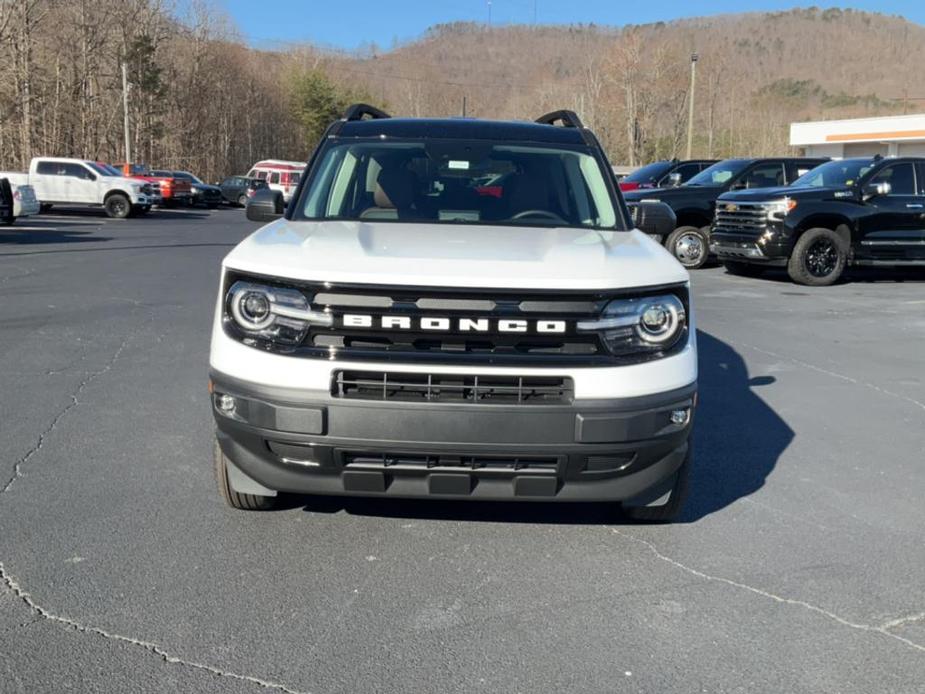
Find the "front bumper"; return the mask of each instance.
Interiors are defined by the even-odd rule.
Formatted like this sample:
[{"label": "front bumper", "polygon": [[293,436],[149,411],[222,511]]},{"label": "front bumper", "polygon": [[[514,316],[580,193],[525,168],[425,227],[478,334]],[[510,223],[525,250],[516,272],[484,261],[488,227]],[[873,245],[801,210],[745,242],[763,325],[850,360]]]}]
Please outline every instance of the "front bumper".
[{"label": "front bumper", "polygon": [[[245,482],[242,491],[253,493],[283,492],[359,496],[494,499],[550,501],[621,501],[643,497],[671,477],[685,460],[696,401],[696,384],[662,394],[607,400],[577,400],[569,404],[529,405],[439,404],[340,399],[327,392],[258,386],[212,371],[213,407],[221,449],[237,469],[229,478]],[[233,413],[223,412],[217,404],[226,393],[236,399]],[[680,408],[689,411],[686,423],[673,425],[669,415]]]},{"label": "front bumper", "polygon": [[772,233],[757,238],[754,234],[713,231],[710,238],[710,252],[720,259],[766,265],[785,265],[789,256],[789,247],[777,234]]}]

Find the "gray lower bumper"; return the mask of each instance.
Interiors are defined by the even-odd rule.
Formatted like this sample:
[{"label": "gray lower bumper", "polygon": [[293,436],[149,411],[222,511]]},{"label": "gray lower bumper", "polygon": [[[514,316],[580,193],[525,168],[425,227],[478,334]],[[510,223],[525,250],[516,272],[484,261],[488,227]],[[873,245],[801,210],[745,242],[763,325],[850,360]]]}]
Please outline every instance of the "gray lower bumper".
[{"label": "gray lower bumper", "polygon": [[[262,388],[213,373],[213,407],[221,448],[238,469],[232,479],[244,479],[266,490],[300,493],[369,496],[586,501],[626,500],[641,495],[675,473],[685,458],[696,399],[696,384],[657,396],[549,405],[418,404],[405,402],[344,400],[327,393]],[[671,410],[690,409],[689,421],[681,425],[670,423]],[[224,393],[236,399],[233,412],[223,412],[216,404]]]}]

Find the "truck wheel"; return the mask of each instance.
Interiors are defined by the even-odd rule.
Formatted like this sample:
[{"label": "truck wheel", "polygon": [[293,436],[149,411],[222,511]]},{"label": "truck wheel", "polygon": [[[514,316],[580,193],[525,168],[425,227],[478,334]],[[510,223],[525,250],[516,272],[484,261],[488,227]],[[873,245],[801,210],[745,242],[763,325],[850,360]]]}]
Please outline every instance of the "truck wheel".
[{"label": "truck wheel", "polygon": [[765,266],[736,261],[723,261],[723,265],[727,273],[738,276],[747,277],[760,277],[766,270]]},{"label": "truck wheel", "polygon": [[682,226],[674,230],[668,237],[665,244],[667,248],[683,266],[689,269],[697,269],[703,267],[709,257],[708,235],[703,229],[692,226]]},{"label": "truck wheel", "polygon": [[692,453],[690,442],[684,461],[675,474],[672,486],[667,500],[663,505],[655,506],[635,506],[627,504],[622,505],[623,514],[627,519],[640,522],[655,523],[666,523],[677,519],[681,512],[688,493]]},{"label": "truck wheel", "polygon": [[842,274],[847,264],[847,251],[843,239],[832,230],[823,228],[812,228],[807,231],[797,240],[787,266],[789,276],[795,283],[811,286],[827,286],[836,282]]},{"label": "truck wheel", "polygon": [[120,193],[114,193],[105,200],[104,206],[107,216],[111,218],[122,219],[128,217],[131,212],[132,208],[130,201],[126,196]]},{"label": "truck wheel", "polygon": [[256,511],[272,509],[276,504],[277,498],[273,497],[241,493],[234,491],[229,482],[227,466],[229,462],[216,439],[213,450],[215,474],[219,492],[227,504],[233,508],[240,510],[252,510]]},{"label": "truck wheel", "polygon": [[247,201],[247,197],[243,194],[238,197],[237,202],[240,207],[246,207]]}]

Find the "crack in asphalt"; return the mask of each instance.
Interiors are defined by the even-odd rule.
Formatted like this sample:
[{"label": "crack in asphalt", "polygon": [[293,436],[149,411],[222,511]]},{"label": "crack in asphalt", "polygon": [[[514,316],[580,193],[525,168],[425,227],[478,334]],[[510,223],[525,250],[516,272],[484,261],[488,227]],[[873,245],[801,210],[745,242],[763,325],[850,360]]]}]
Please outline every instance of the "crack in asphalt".
[{"label": "crack in asphalt", "polygon": [[296,690],[277,682],[249,675],[242,674],[186,659],[173,655],[156,643],[108,631],[98,627],[83,624],[70,618],[52,613],[34,601],[29,593],[7,572],[4,564],[0,561],[0,580],[3,586],[24,603],[33,613],[46,620],[74,630],[79,633],[95,635],[108,640],[127,644],[141,648],[161,658],[164,662],[202,671],[216,676],[246,682],[267,689],[279,691],[285,694],[310,694],[309,692]]},{"label": "crack in asphalt", "polygon": [[880,625],[873,625],[854,622],[806,601],[785,597],[730,579],[705,573],[681,563],[662,553],[652,542],[621,531],[611,527],[613,533],[645,547],[660,560],[684,572],[710,582],[722,583],[761,596],[779,603],[799,607],[816,613],[842,625],[857,630],[879,634],[898,641],[916,650],[925,652],[925,646],[893,633],[889,629],[925,618],[925,612],[907,617],[891,620]]},{"label": "crack in asphalt", "polygon": [[905,401],[925,411],[925,403],[908,396],[890,391],[875,384],[832,371],[790,356],[780,354],[763,349],[746,343],[742,343],[743,346],[766,355],[779,359],[785,360],[811,370],[857,385],[869,388],[883,395]]},{"label": "crack in asphalt", "polygon": [[14,464],[12,476],[0,490],[0,494],[8,492],[17,480],[23,476],[23,466],[37,453],[41,450],[47,437],[53,432],[59,423],[69,412],[80,404],[78,396],[86,387],[99,377],[110,371],[128,344],[130,338],[126,337],[121,343],[112,356],[101,369],[91,372],[84,378],[80,382],[70,396],[70,402],[52,418],[51,422],[39,435],[34,445],[21,457]]}]

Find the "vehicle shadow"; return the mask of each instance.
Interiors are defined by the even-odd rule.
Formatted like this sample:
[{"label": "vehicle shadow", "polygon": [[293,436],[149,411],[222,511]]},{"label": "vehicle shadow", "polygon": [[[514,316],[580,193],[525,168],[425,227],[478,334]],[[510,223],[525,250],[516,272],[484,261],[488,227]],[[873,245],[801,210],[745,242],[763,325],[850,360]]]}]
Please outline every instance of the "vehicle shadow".
[{"label": "vehicle shadow", "polygon": [[[886,267],[866,267],[856,266],[848,268],[834,286],[841,286],[860,283],[892,283],[925,282],[925,267],[899,266],[894,268]],[[814,287],[807,287],[794,283],[783,268],[769,268],[761,277],[750,281],[769,281],[780,284],[789,284],[800,290],[810,292],[818,289]]]},{"label": "vehicle shadow", "polygon": [[[696,416],[694,439],[694,460],[690,494],[680,522],[691,523],[717,512],[761,488],[782,454],[794,438],[794,432],[778,414],[758,396],[754,389],[775,383],[772,376],[750,376],[744,359],[731,346],[709,334],[698,331],[699,368],[699,406]],[[359,516],[477,522],[564,524],[608,524],[624,522],[618,505],[596,503],[492,502],[353,498],[345,497],[298,496],[288,498],[282,508],[303,507],[305,511],[332,514],[342,512]]]},{"label": "vehicle shadow", "polygon": [[[187,207],[167,208],[154,207],[145,215],[133,215],[126,221],[137,221],[151,218],[162,219],[194,219],[207,218],[212,210],[201,208],[191,208]],[[55,205],[53,209],[39,215],[38,219],[51,217],[62,218],[92,218],[106,222],[119,223],[124,220],[110,220],[101,207],[62,207]]]},{"label": "vehicle shadow", "polygon": [[[19,220],[12,226],[0,226],[0,244],[25,245],[102,242],[111,240],[112,237],[100,235],[94,231],[99,229],[101,225],[88,222],[73,222],[69,221],[28,218]],[[90,227],[86,231],[81,227]]]}]

